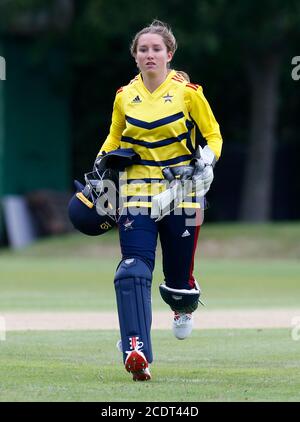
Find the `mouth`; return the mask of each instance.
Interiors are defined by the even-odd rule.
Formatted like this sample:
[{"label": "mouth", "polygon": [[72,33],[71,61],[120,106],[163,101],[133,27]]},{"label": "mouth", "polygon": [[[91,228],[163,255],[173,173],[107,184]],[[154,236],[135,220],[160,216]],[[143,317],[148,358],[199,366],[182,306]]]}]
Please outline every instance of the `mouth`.
[{"label": "mouth", "polygon": [[147,61],[146,66],[155,66],[155,63],[153,62],[148,62]]}]

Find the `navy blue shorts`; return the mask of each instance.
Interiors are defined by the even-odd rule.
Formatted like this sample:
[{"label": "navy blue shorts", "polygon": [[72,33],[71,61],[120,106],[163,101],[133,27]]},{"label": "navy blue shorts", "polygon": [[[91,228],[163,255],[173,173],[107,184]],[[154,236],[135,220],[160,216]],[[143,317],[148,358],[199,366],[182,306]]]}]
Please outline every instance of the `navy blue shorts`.
[{"label": "navy blue shorts", "polygon": [[152,272],[155,264],[155,255],[157,244],[158,234],[161,242],[163,265],[163,270],[165,282],[168,287],[180,289],[190,289],[194,287],[194,278],[193,274],[194,266],[194,258],[200,229],[200,225],[203,211],[199,209],[193,210],[194,216],[188,216],[184,213],[178,215],[173,213],[164,217],[163,219],[157,222],[150,217],[150,211],[142,214],[138,214],[127,208],[125,214],[120,217],[119,224],[119,230],[121,250],[123,259],[131,257],[139,257],[147,263]]}]

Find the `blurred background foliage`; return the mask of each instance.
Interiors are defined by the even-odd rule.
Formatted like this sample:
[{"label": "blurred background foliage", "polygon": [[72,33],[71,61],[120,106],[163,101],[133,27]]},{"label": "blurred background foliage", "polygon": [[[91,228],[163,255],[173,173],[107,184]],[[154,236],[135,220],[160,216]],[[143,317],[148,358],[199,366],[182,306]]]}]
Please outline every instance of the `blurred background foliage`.
[{"label": "blurred background foliage", "polygon": [[298,168],[299,147],[299,104],[300,82],[292,79],[292,58],[300,54],[300,5],[299,1],[261,0],[191,0],[187,2],[179,0],[155,0],[143,2],[123,0],[1,0],[0,5],[0,17],[1,33],[19,40],[31,38],[30,57],[31,63],[42,63],[52,50],[57,48],[63,53],[61,58],[65,63],[65,72],[55,80],[55,65],[52,74],[56,88],[68,96],[71,113],[72,143],[70,189],[72,177],[82,179],[82,174],[90,168],[97,153],[109,130],[114,94],[119,87],[128,83],[137,72],[134,60],[130,57],[129,46],[135,33],[156,18],[166,22],[172,27],[179,46],[173,61],[173,68],[187,71],[193,82],[201,84],[220,125],[224,141],[223,155],[216,168],[216,178],[208,199],[213,205],[207,218],[214,221],[230,220],[258,221],[300,219],[300,184]]}]

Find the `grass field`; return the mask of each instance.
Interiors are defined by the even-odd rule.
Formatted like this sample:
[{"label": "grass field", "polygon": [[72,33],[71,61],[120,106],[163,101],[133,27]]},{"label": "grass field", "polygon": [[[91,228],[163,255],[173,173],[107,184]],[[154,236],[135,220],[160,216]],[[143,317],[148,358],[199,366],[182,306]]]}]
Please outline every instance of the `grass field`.
[{"label": "grass field", "polygon": [[[121,364],[121,357],[114,346],[120,335],[117,331],[37,331],[7,332],[6,341],[0,341],[0,401],[137,401],[184,401],[300,401],[300,342],[292,339],[290,329],[238,329],[216,330],[196,330],[190,338],[182,342],[173,338],[171,331],[154,330],[152,335],[155,359],[152,369],[153,379],[150,383],[133,383]],[[207,309],[261,309],[300,308],[300,224],[266,225],[255,226],[239,225],[207,225],[203,226],[195,262],[195,274],[201,284]],[[101,238],[89,238],[75,234],[41,241],[21,251],[15,252],[6,249],[0,250],[0,312],[37,311],[116,311],[112,278],[120,257],[116,233],[112,232]],[[153,284],[153,310],[167,309],[158,294],[158,285],[162,280],[160,250],[158,255]]]},{"label": "grass field", "polygon": [[7,401],[133,401],[263,401],[299,401],[300,389],[299,344],[292,340],[287,330],[212,330],[196,331],[189,340],[180,342],[173,338],[170,331],[154,331],[152,336],[155,355],[155,363],[152,367],[153,380],[148,383],[135,383],[131,381],[130,376],[120,364],[120,355],[115,346],[118,336],[117,331],[87,332],[74,331],[52,332],[24,332],[10,333],[6,342],[1,342],[0,383],[0,401]]},{"label": "grass field", "polygon": [[[114,258],[109,259],[85,258],[41,258],[12,256],[0,259],[1,270],[0,295],[0,310],[4,311],[11,310],[80,310],[101,311],[115,309],[115,296],[113,282],[113,276],[118,260]],[[202,287],[203,293],[203,299],[208,309],[219,308],[251,308],[298,307],[300,300],[300,262],[289,260],[274,261],[262,260],[256,262],[228,259],[215,259],[205,259],[195,263],[195,272]],[[153,287],[153,309],[166,309],[165,305],[159,295],[158,286],[162,281],[160,260],[158,259],[154,276]]]}]

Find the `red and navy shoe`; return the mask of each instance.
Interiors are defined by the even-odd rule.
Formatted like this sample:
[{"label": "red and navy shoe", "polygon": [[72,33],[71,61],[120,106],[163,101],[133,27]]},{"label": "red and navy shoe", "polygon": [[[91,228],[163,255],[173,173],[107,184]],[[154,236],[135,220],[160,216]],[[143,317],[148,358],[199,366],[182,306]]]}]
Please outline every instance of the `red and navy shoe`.
[{"label": "red and navy shoe", "polygon": [[125,369],[132,374],[134,382],[135,381],[146,381],[151,379],[151,376],[149,366],[146,358],[143,352],[141,352],[135,349],[129,353],[125,361]]}]

